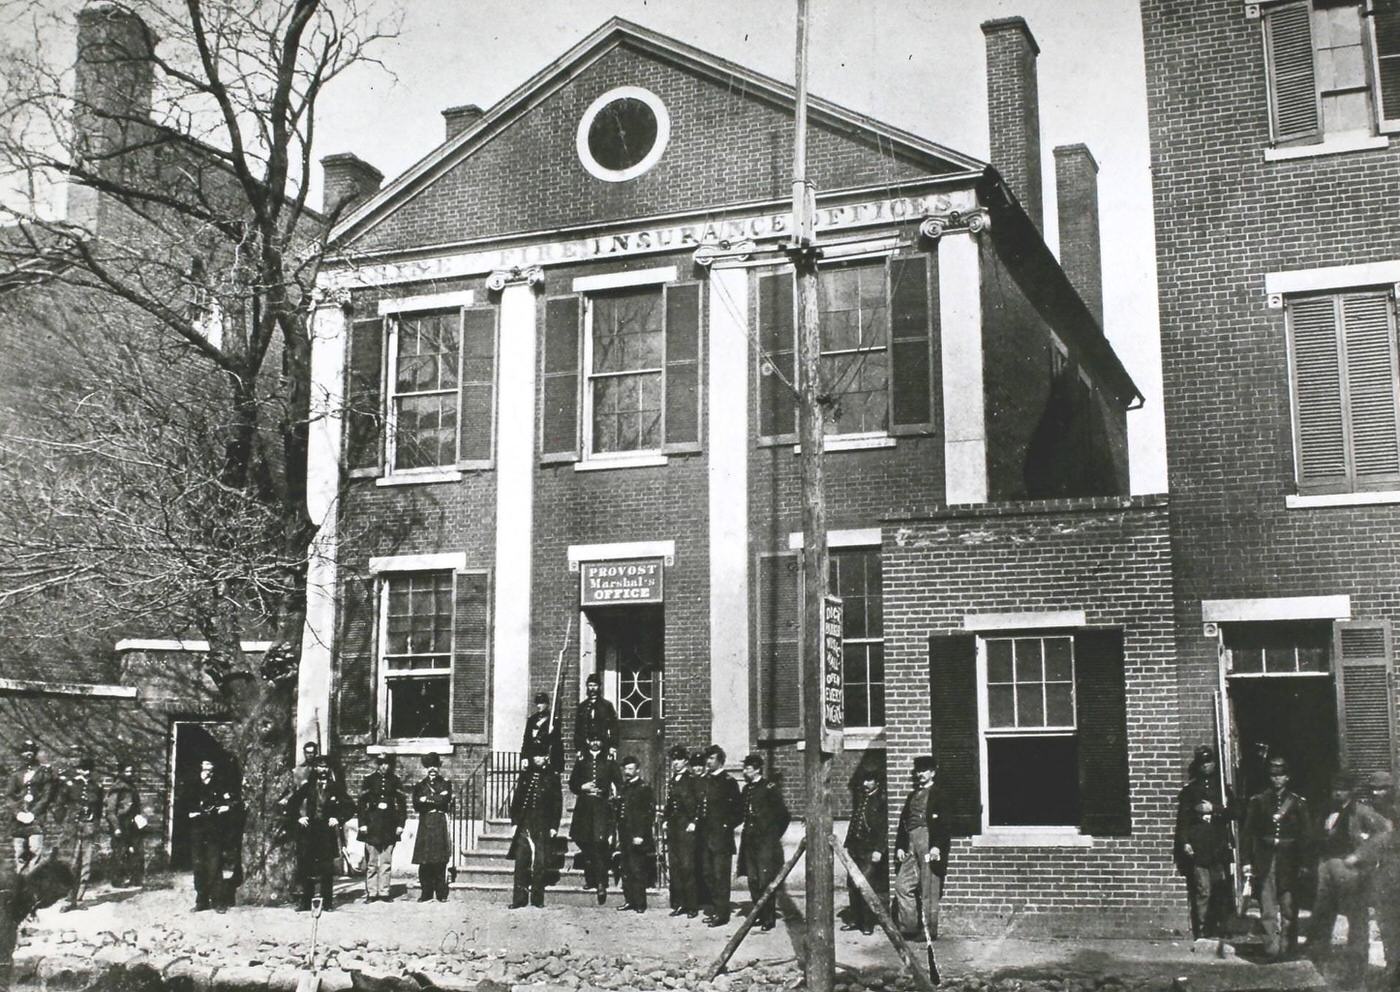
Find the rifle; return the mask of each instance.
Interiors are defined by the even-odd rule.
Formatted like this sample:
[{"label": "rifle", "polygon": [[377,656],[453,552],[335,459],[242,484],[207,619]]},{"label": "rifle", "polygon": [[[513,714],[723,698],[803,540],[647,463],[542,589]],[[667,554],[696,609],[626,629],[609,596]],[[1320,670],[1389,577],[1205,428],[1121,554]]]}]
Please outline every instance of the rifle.
[{"label": "rifle", "polygon": [[[551,699],[549,721],[546,731],[546,739],[552,749],[554,736],[558,731],[558,709],[564,661],[571,640],[572,626],[572,617],[570,617],[568,623],[564,640],[557,657],[556,668],[556,674]],[[560,747],[562,760],[562,741]],[[551,752],[551,760],[555,756]]]}]

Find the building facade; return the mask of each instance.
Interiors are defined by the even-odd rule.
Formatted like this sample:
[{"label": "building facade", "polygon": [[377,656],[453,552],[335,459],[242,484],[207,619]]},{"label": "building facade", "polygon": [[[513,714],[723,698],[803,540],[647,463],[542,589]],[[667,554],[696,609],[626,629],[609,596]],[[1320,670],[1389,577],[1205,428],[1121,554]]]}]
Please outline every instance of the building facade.
[{"label": "building facade", "polygon": [[1245,792],[1261,787],[1264,757],[1281,753],[1293,764],[1295,787],[1320,800],[1334,771],[1344,765],[1363,772],[1393,769],[1395,709],[1392,630],[1400,604],[1400,584],[1393,565],[1400,550],[1400,416],[1397,411],[1395,296],[1400,278],[1400,149],[1391,138],[1400,125],[1400,16],[1391,3],[1147,1],[1142,4],[1153,162],[1182,727],[1188,741],[1210,740],[1219,728]]}]

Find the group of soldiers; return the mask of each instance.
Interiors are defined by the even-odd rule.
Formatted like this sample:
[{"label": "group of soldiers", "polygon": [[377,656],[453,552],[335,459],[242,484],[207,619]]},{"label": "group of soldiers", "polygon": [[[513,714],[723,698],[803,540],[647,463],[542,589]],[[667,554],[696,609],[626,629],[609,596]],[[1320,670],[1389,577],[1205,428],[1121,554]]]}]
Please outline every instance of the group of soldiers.
[{"label": "group of soldiers", "polygon": [[[1394,829],[1400,809],[1389,772],[1374,772],[1363,780],[1343,769],[1335,774],[1327,807],[1317,816],[1306,799],[1290,788],[1290,769],[1285,757],[1271,757],[1265,768],[1270,785],[1240,805],[1220,775],[1215,748],[1204,744],[1195,749],[1186,786],[1178,794],[1175,854],[1179,872],[1185,876],[1192,932],[1196,937],[1223,937],[1237,911],[1231,867],[1238,860],[1248,895],[1258,899],[1267,955],[1280,959],[1295,952],[1301,935],[1311,957],[1329,957],[1337,915],[1346,916],[1348,934],[1342,969],[1358,974],[1365,967],[1369,936],[1369,911],[1376,910],[1387,963],[1394,979],[1400,979],[1400,845],[1400,835]],[[1312,917],[1306,934],[1298,934],[1299,901],[1315,878]],[[1239,830],[1238,851],[1233,836]]]},{"label": "group of soldiers", "polygon": [[10,811],[14,869],[17,874],[30,873],[52,857],[58,857],[72,865],[74,878],[64,908],[76,908],[83,899],[92,880],[94,864],[99,853],[106,859],[111,884],[120,887],[141,887],[144,883],[144,832],[147,827],[133,763],[123,762],[118,770],[97,777],[92,759],[85,755],[76,756],[70,768],[57,773],[39,762],[39,748],[33,740],[26,739],[18,746],[19,763],[7,782],[7,795]]}]

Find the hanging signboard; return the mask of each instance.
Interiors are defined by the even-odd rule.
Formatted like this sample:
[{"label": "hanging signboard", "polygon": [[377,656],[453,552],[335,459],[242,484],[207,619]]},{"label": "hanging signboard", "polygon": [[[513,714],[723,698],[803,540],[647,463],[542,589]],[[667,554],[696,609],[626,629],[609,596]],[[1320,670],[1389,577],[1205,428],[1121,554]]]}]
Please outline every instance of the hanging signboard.
[{"label": "hanging signboard", "polygon": [[843,602],[840,597],[829,595],[825,597],[822,620],[823,715],[821,748],[826,753],[840,753],[843,749],[844,717],[843,611]]},{"label": "hanging signboard", "polygon": [[580,563],[580,601],[582,607],[620,605],[655,604],[663,603],[663,561],[660,557],[641,559],[623,559]]}]

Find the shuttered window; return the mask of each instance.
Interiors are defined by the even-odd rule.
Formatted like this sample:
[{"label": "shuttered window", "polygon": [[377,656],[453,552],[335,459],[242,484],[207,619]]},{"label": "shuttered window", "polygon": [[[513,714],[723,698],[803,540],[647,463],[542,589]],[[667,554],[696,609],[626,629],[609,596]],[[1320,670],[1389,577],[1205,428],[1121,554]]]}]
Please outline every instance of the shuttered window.
[{"label": "shuttered window", "polygon": [[1297,0],[1266,9],[1263,16],[1271,128],[1274,142],[1284,143],[1316,138],[1321,135],[1321,107],[1316,84],[1311,24],[1311,0]]},{"label": "shuttered window", "polygon": [[955,836],[969,836],[981,833],[983,816],[978,699],[977,639],[973,634],[930,637],[929,645],[931,750],[938,767],[938,778],[943,790],[950,831]]},{"label": "shuttered window", "polygon": [[1293,403],[1295,426],[1296,479],[1301,492],[1340,492],[1390,488],[1400,482],[1400,415],[1394,314],[1391,295],[1383,291],[1291,298],[1286,305],[1293,378]]},{"label": "shuttered window", "polygon": [[758,704],[756,708],[760,733],[765,739],[796,739],[802,735],[802,719],[800,555],[794,551],[759,555],[757,571],[758,674],[757,683]]},{"label": "shuttered window", "polygon": [[1339,661],[1337,683],[1338,708],[1344,763],[1356,772],[1392,771],[1394,759],[1393,649],[1390,623],[1386,621],[1355,620],[1336,622],[1334,632],[1336,655]]},{"label": "shuttered window", "polygon": [[341,583],[339,649],[337,653],[336,718],[339,733],[343,735],[363,735],[372,732],[373,692],[376,634],[375,581],[368,576],[349,576]]},{"label": "shuttered window", "polygon": [[1370,19],[1372,29],[1374,65],[1373,70],[1377,92],[1377,114],[1380,130],[1384,132],[1400,131],[1400,6],[1392,4],[1376,4]]},{"label": "shuttered window", "polygon": [[541,458],[545,462],[574,460],[578,457],[579,437],[579,418],[578,407],[579,385],[581,302],[577,295],[546,299],[545,304],[545,329],[543,353],[543,408],[541,420]]},{"label": "shuttered window", "polygon": [[382,388],[385,328],[383,318],[377,317],[357,319],[351,323],[346,376],[345,461],[348,468],[366,474],[377,472],[382,464],[383,423],[384,409]]},{"label": "shuttered window", "polygon": [[664,450],[671,452],[697,451],[700,447],[700,362],[701,320],[700,283],[670,285],[666,288],[664,412]]},{"label": "shuttered window", "polygon": [[492,461],[494,426],[494,405],[497,334],[497,307],[468,307],[463,313],[461,379],[460,385],[458,463],[464,467],[487,467]]},{"label": "shuttered window", "polygon": [[451,714],[450,729],[454,736],[486,741],[489,691],[490,599],[490,575],[483,571],[455,574],[454,641],[451,680]]}]

